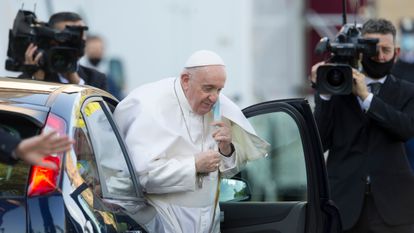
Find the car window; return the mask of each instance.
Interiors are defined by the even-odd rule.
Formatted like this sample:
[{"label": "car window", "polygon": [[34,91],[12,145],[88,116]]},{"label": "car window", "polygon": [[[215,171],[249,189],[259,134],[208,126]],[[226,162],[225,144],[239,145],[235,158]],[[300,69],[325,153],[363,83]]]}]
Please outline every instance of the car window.
[{"label": "car window", "polygon": [[[251,195],[251,201],[261,201],[265,202],[282,201],[306,201],[307,187],[306,167],[304,154],[299,130],[295,121],[290,115],[284,112],[274,112],[251,117],[249,120],[259,136],[271,144],[270,152],[267,157],[249,162],[241,172],[241,178],[246,181],[250,189]],[[225,193],[223,193],[221,200],[229,200],[224,197]],[[241,192],[246,187],[238,187]],[[226,180],[223,182],[235,182]]]},{"label": "car window", "polygon": [[77,169],[87,185],[92,188],[97,195],[102,196],[102,192],[96,163],[95,158],[92,147],[88,138],[88,132],[85,126],[84,120],[81,116],[77,122],[76,127],[74,130],[74,138],[75,142],[74,147],[74,152],[76,153],[77,161]]},{"label": "car window", "polygon": [[101,181],[102,194],[104,198],[120,198],[137,197],[131,176],[132,177],[127,165],[123,151],[116,135],[107,117],[111,117],[109,111],[104,111],[105,105],[101,102],[89,102],[82,108],[82,115],[85,120],[96,161],[97,168]]},{"label": "car window", "polygon": [[[26,190],[30,168],[30,166],[20,160],[19,162],[13,165],[9,165],[0,163],[0,197],[8,197],[23,196],[26,194],[27,188]],[[35,125],[28,121],[24,118],[16,115],[12,115],[6,112],[0,112],[0,128],[1,128],[12,136],[18,139],[23,139],[37,134],[41,131]]]}]

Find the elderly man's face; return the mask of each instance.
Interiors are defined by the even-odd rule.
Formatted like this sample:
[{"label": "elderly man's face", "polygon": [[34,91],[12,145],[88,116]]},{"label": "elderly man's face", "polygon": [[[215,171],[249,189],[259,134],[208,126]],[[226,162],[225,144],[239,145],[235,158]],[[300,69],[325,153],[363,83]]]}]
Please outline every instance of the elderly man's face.
[{"label": "elderly man's face", "polygon": [[209,112],[218,99],[220,92],[225,85],[226,77],[225,67],[220,65],[216,65],[214,66],[208,66],[197,68],[193,68],[188,72],[181,75],[181,81],[184,92],[187,99],[192,109],[196,114],[203,115]]}]

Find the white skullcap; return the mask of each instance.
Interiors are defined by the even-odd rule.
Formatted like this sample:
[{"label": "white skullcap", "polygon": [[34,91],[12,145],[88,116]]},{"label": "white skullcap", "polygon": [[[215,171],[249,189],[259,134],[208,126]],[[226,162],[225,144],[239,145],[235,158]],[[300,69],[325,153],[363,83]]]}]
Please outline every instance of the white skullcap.
[{"label": "white skullcap", "polygon": [[202,66],[219,65],[221,65],[225,66],[224,62],[221,57],[217,54],[211,51],[205,50],[199,50],[192,54],[187,61],[185,65],[185,68],[199,67]]}]

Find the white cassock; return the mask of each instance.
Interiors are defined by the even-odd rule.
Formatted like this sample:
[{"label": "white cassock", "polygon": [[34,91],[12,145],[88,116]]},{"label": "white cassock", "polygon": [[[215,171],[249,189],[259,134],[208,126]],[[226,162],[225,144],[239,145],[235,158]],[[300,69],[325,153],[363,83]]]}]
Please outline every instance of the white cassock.
[{"label": "white cassock", "polygon": [[[179,78],[168,78],[156,82],[147,84],[137,88],[118,104],[114,114],[115,121],[124,137],[146,196],[149,201],[157,210],[163,220],[166,232],[183,233],[197,233],[220,232],[219,207],[215,207],[218,179],[218,172],[213,172],[201,177],[202,185],[199,185],[200,181],[196,172],[195,163],[195,156],[202,151],[210,149],[217,149],[216,143],[211,135],[215,128],[209,125],[213,120],[212,111],[203,116],[193,113],[181,87]],[[237,106],[221,93],[220,96],[220,103],[222,115],[222,120],[231,125],[232,141],[235,147],[235,153],[230,157],[222,156],[220,166],[220,176],[225,177],[230,177],[236,174],[247,161],[263,157],[267,154],[268,143],[257,137],[252,127]]]}]

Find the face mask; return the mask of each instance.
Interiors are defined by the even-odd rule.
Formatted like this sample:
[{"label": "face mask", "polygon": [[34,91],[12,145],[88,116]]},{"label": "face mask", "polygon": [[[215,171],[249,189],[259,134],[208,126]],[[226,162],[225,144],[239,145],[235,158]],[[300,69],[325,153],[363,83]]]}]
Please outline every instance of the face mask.
[{"label": "face mask", "polygon": [[97,65],[101,62],[101,58],[88,58],[89,62],[94,66],[99,66]]},{"label": "face mask", "polygon": [[361,61],[364,71],[370,78],[375,79],[380,79],[384,77],[389,74],[392,68],[393,67],[395,54],[394,53],[394,57],[391,60],[384,63],[377,62],[366,56],[363,56],[362,61]]}]

